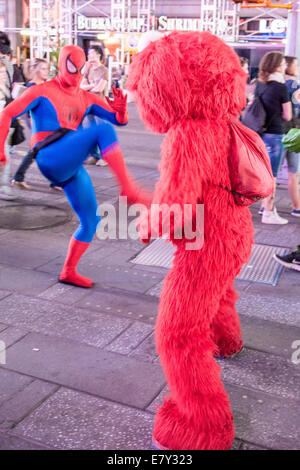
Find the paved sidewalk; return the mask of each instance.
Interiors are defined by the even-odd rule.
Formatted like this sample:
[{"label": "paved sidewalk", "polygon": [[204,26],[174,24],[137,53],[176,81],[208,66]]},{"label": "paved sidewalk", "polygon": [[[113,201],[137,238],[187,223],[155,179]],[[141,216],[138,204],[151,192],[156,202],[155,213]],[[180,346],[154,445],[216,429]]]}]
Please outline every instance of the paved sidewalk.
[{"label": "paved sidewalk", "polygon": [[[28,182],[34,186],[34,192],[16,189],[17,201],[0,201],[0,340],[6,343],[6,364],[0,365],[0,449],[150,449],[154,412],[167,388],[154,345],[153,332],[159,299],[148,293],[164,279],[166,269],[132,264],[131,259],[144,248],[140,242],[131,240],[105,241],[95,240],[80,264],[80,272],[93,278],[97,284],[92,291],[56,283],[57,277],[65,256],[69,239],[77,223],[62,193],[51,190],[34,164],[28,172]],[[222,361],[223,378],[231,400],[236,426],[234,449],[300,449],[300,365],[292,364],[293,343],[300,340],[300,273],[284,269],[276,286],[247,281],[236,281],[240,297],[238,307],[242,322],[246,350],[235,359]],[[151,189],[158,177],[159,148],[162,138],[148,133],[138,118],[134,105],[130,104],[130,124],[118,132],[128,165],[136,178]],[[300,219],[290,216],[290,202],[284,184],[277,191],[278,211],[289,219],[287,227],[261,225],[256,206],[252,208],[257,243],[293,249],[300,241]],[[117,201],[118,190],[109,168],[87,167],[94,183],[99,203]],[[16,154],[12,162],[14,169],[23,156]],[[0,348],[0,362],[4,355]],[[24,145],[18,152],[27,150]]]}]

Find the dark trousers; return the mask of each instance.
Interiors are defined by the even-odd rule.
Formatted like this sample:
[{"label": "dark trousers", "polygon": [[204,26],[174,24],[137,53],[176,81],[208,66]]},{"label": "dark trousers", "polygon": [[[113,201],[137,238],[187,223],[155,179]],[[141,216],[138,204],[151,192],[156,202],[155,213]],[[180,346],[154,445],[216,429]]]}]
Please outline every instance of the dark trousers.
[{"label": "dark trousers", "polygon": [[31,156],[31,152],[29,151],[24,158],[17,170],[14,177],[14,180],[18,182],[23,182],[25,178],[25,174],[28,169],[33,162],[34,160]]}]

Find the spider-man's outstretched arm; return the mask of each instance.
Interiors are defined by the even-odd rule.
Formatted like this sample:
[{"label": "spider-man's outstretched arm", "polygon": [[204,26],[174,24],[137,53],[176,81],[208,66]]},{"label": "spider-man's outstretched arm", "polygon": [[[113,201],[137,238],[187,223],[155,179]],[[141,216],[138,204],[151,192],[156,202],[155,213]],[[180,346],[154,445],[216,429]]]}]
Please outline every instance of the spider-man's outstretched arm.
[{"label": "spider-man's outstretched arm", "polygon": [[112,101],[106,98],[107,104],[103,99],[96,95],[88,92],[88,100],[89,106],[86,114],[93,115],[109,121],[111,123],[119,126],[126,125],[128,121],[127,104],[127,96],[123,94],[122,90],[112,87],[113,95],[115,100]]},{"label": "spider-man's outstretched arm", "polygon": [[[138,202],[148,206],[151,203],[152,195],[137,185],[132,177],[129,173],[125,164],[122,152],[117,138],[113,130],[104,134],[99,144],[100,149],[103,158],[108,164],[115,175],[121,187],[121,195],[127,196],[129,202]],[[102,118],[103,120],[107,120],[116,125],[126,125],[128,121],[127,104],[127,98],[120,89],[115,89],[113,86],[114,101],[107,100],[107,105],[100,97],[88,93],[88,98],[91,102],[86,113]],[[114,133],[114,136],[110,135]]]},{"label": "spider-man's outstretched arm", "polygon": [[20,116],[26,112],[33,109],[39,105],[40,98],[39,92],[40,92],[38,87],[34,86],[27,89],[22,96],[15,100],[3,109],[3,110],[0,114],[0,166],[6,164],[5,146],[5,142],[7,137],[12,120]]}]

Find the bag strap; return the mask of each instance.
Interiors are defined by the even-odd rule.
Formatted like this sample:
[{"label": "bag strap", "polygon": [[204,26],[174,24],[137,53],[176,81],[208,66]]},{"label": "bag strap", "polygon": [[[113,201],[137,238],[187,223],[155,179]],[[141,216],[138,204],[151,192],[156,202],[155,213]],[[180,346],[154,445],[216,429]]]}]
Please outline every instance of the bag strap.
[{"label": "bag strap", "polygon": [[9,84],[9,90],[11,94],[12,92],[12,81],[9,73],[7,69],[6,68],[6,73],[8,78]]},{"label": "bag strap", "polygon": [[34,160],[35,159],[38,152],[43,148],[53,143],[61,138],[70,131],[71,131],[71,129],[65,128],[59,128],[51,134],[46,137],[35,145],[33,149],[31,151],[31,156]]}]

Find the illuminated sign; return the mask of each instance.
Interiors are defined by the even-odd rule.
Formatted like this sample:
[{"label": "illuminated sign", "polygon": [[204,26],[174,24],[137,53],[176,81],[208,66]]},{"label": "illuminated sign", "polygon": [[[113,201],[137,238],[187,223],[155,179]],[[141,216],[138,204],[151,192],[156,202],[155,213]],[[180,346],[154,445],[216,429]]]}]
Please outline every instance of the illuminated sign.
[{"label": "illuminated sign", "polygon": [[[92,17],[78,16],[77,26],[79,31],[122,31],[141,32],[145,30],[146,26],[146,18],[132,18],[128,19],[123,23],[121,19],[112,20],[108,17]],[[202,31],[202,23],[200,18],[169,18],[166,16],[161,16],[156,18],[152,18],[155,22],[155,28],[159,31],[171,31],[175,30],[182,31]],[[259,25],[259,33],[277,34],[284,33],[287,27],[287,21],[282,19],[261,19],[258,21]],[[221,28],[225,30],[227,25],[225,23]]]},{"label": "illuminated sign", "polygon": [[[134,31],[138,32],[143,30],[146,25],[146,18],[137,19],[137,18],[126,19],[124,26],[121,19],[112,20],[108,17],[90,17],[78,16],[77,26],[78,30],[93,31],[106,31],[110,30],[119,31],[121,30]],[[200,18],[169,18],[166,16],[162,16],[155,18],[156,24],[156,28],[160,31],[170,31],[174,29],[184,31],[194,31],[201,30],[201,22]]]},{"label": "illuminated sign", "polygon": [[269,33],[278,34],[283,33],[286,31],[287,27],[287,20],[279,19],[269,20],[265,19],[261,19],[260,21],[259,19],[259,32],[262,33]]}]

